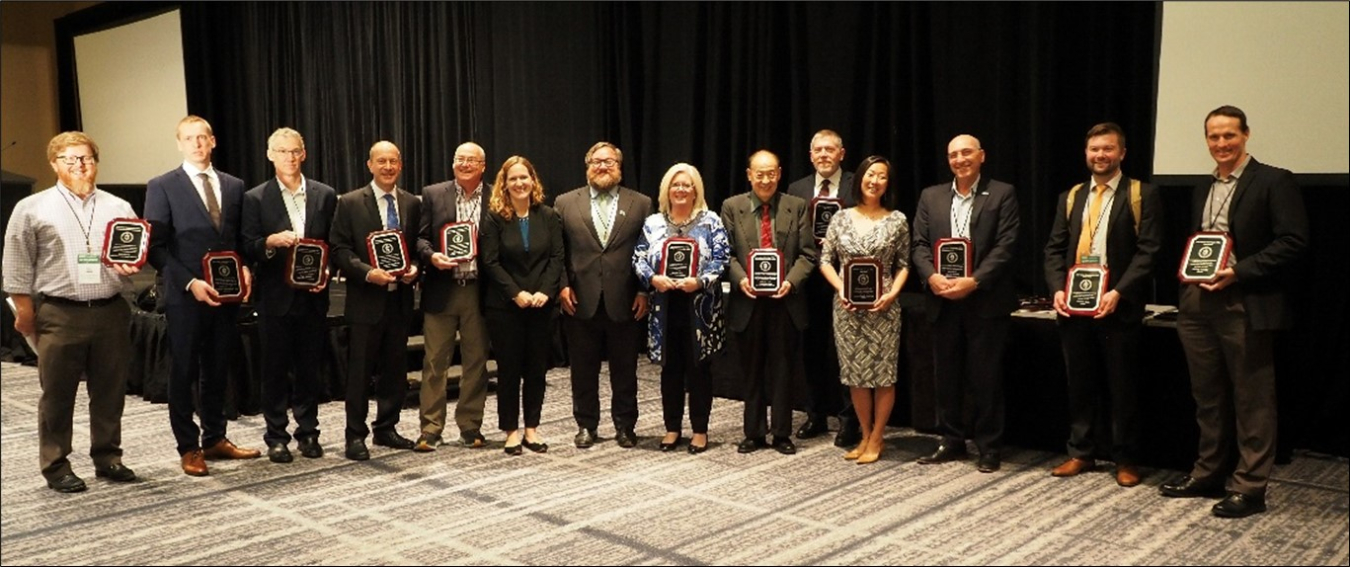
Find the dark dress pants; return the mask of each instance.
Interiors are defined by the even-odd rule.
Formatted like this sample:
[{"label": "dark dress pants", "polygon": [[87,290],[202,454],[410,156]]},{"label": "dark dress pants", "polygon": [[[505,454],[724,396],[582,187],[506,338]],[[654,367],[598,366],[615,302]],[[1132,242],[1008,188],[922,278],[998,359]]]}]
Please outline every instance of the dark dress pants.
[{"label": "dark dress pants", "polygon": [[566,315],[565,320],[570,358],[574,418],[579,427],[594,431],[598,427],[600,415],[599,376],[602,359],[608,359],[612,394],[611,405],[612,420],[616,429],[630,429],[636,425],[638,415],[636,366],[640,342],[645,335],[640,325],[629,313],[618,314],[617,321],[605,314],[603,295],[595,315],[588,320]]},{"label": "dark dress pants", "polygon": [[[967,304],[959,301],[946,301],[932,329],[933,335],[935,391],[939,431],[944,445],[964,448],[964,439],[972,438],[981,454],[1000,455],[1004,427],[1005,403],[1003,392],[1003,362],[1007,333],[1012,321],[1010,315],[988,318],[982,317]],[[968,423],[964,410],[968,394],[973,411],[972,418]]]},{"label": "dark dress pants", "polygon": [[1139,379],[1139,348],[1142,325],[1141,320],[1126,321],[1114,314],[1100,319],[1085,317],[1059,317],[1058,326],[1067,374],[1070,429],[1067,451],[1071,457],[1089,459],[1104,456],[1096,443],[1102,436],[1097,425],[1108,422],[1103,414],[1109,407],[1110,441],[1109,457],[1119,465],[1135,465],[1140,426],[1138,419]]},{"label": "dark dress pants", "polygon": [[386,298],[384,316],[375,324],[352,324],[350,332],[349,367],[346,400],[347,421],[345,434],[347,440],[363,439],[370,431],[365,422],[369,411],[367,395],[371,375],[377,375],[373,394],[377,402],[377,414],[372,426],[376,434],[394,433],[407,392],[407,361],[408,331],[411,315],[402,309],[402,304],[395,295],[400,292],[390,292],[391,296]]},{"label": "dark dress pants", "polygon": [[[780,299],[758,298],[755,303],[748,325],[744,331],[737,333],[745,386],[744,432],[747,438],[759,439],[771,432],[776,439],[786,439],[792,434],[793,392],[792,388],[793,366],[799,359],[800,333],[794,325],[784,301]],[[772,406],[772,429],[767,419],[766,405]]]},{"label": "dark dress pants", "polygon": [[[210,447],[225,438],[227,421],[224,412],[229,362],[240,339],[237,325],[238,305],[229,303],[215,308],[188,298],[188,303],[172,304],[165,308],[172,364],[168,389],[170,423],[180,455],[201,448]],[[194,407],[200,417],[200,429],[193,419]]]},{"label": "dark dress pants", "polygon": [[259,323],[262,346],[262,408],[266,425],[264,440],[267,445],[288,443],[293,438],[289,432],[288,408],[294,412],[296,426],[294,438],[318,438],[318,393],[320,386],[318,373],[327,339],[326,313],[319,312],[309,299],[297,296],[289,313],[279,316],[260,316]]},{"label": "dark dress pants", "polygon": [[543,307],[523,309],[513,306],[504,309],[490,308],[486,312],[487,326],[491,337],[493,353],[498,365],[498,388],[497,395],[499,428],[505,432],[519,429],[523,404],[524,428],[534,428],[539,426],[546,385],[547,359],[552,342],[553,317],[556,309],[551,302]]},{"label": "dark dress pants", "polygon": [[690,294],[680,291],[670,291],[667,298],[661,381],[661,392],[664,424],[667,431],[681,432],[687,390],[691,426],[694,433],[707,434],[712,403],[712,377],[708,361],[699,361],[700,347],[692,324],[693,312],[693,302]]}]

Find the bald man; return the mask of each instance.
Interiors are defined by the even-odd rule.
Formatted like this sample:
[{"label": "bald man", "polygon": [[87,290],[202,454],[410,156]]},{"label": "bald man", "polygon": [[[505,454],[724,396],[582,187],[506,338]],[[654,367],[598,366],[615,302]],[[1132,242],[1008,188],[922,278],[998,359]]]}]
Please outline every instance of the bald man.
[{"label": "bald man", "polygon": [[[964,459],[967,454],[965,439],[972,438],[979,452],[978,471],[989,474],[1000,469],[1004,414],[1002,363],[1005,340],[1011,321],[1011,313],[1019,306],[1010,276],[1019,229],[1019,210],[1013,185],[980,176],[986,154],[977,138],[961,134],[948,143],[947,158],[954,180],[926,188],[921,194],[912,227],[912,268],[929,292],[925,315],[932,325],[936,403],[941,442],[935,453],[919,458],[920,465]],[[970,262],[965,274],[939,273],[935,268],[933,247],[944,238],[966,239],[970,249]],[[971,395],[974,420],[967,424],[963,414],[963,393]]]},{"label": "bald man", "polygon": [[[373,430],[374,444],[397,449],[412,450],[415,443],[397,433],[396,427],[406,391],[408,329],[413,310],[413,285],[419,273],[411,250],[416,246],[421,219],[421,200],[396,185],[402,170],[401,152],[392,142],[382,141],[372,145],[367,165],[374,179],[371,183],[339,197],[330,234],[334,263],[346,277],[347,295],[344,316],[350,328],[346,405],[347,420],[345,457],[361,462],[370,458],[364,439]],[[393,274],[373,264],[367,244],[368,234],[384,230],[399,230],[409,251],[409,262],[413,263],[405,273]],[[374,396],[377,400],[377,416],[371,427],[366,424],[368,411],[367,384],[371,374],[379,374]]]}]

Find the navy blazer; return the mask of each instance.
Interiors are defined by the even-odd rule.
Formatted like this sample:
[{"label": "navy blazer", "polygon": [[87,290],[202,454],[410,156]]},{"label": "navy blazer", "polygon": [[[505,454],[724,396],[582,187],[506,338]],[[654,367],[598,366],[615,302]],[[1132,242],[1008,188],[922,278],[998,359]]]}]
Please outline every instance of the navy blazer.
[{"label": "navy blazer", "polygon": [[[423,211],[415,253],[427,269],[423,277],[421,304],[422,312],[439,313],[444,311],[448,301],[450,285],[456,285],[453,270],[442,270],[431,264],[431,256],[440,250],[440,229],[446,224],[459,221],[456,204],[457,200],[455,182],[451,180],[425,187],[421,195]],[[484,182],[479,190],[480,204],[480,214],[478,219],[472,219],[481,231],[484,218],[489,216],[489,201],[493,184]],[[478,267],[479,279],[483,280],[483,269],[480,261]],[[483,288],[480,284],[480,294]]]},{"label": "navy blazer", "polygon": [[[376,285],[366,281],[367,274],[372,268],[366,237],[371,233],[383,230],[384,225],[370,183],[339,197],[330,234],[330,242],[334,265],[346,276],[347,295],[344,310],[344,317],[348,323],[369,325],[377,322],[385,315],[385,301],[398,301],[404,314],[412,314],[414,296],[412,284],[396,283],[395,291],[388,291],[385,285]],[[421,200],[399,187],[395,191],[400,223],[410,263],[417,264],[415,249],[421,218]]]},{"label": "navy blazer", "polygon": [[[282,198],[283,188],[275,176],[266,182],[248,191],[243,198],[242,249],[246,258],[254,266],[255,300],[259,314],[266,316],[281,316],[290,312],[294,299],[300,297],[299,303],[310,307],[313,313],[327,314],[329,300],[327,287],[318,292],[293,289],[284,282],[290,249],[276,249],[269,259],[265,240],[272,234],[293,229],[287,207]],[[303,238],[327,241],[336,206],[336,191],[322,182],[306,178],[305,225],[300,232]]]},{"label": "navy blazer", "polygon": [[242,180],[216,169],[220,187],[221,228],[217,230],[212,223],[206,205],[182,166],[148,181],[144,217],[152,224],[152,233],[148,256],[149,263],[163,276],[164,284],[162,291],[169,306],[189,304],[197,300],[185,289],[191,280],[203,278],[202,259],[208,251],[238,251],[240,247],[240,230],[245,186]]},{"label": "navy blazer", "polygon": [[[973,307],[982,318],[1008,317],[1019,305],[1009,274],[1013,266],[1020,223],[1020,215],[1014,186],[982,176],[973,191],[975,196],[969,228],[973,250],[973,275],[979,287],[962,300]],[[935,272],[932,247],[938,240],[952,236],[951,217],[952,183],[948,182],[923,189],[912,225],[912,268],[927,289],[929,277]],[[930,321],[936,321],[944,304],[950,301],[929,292],[926,314]]]}]

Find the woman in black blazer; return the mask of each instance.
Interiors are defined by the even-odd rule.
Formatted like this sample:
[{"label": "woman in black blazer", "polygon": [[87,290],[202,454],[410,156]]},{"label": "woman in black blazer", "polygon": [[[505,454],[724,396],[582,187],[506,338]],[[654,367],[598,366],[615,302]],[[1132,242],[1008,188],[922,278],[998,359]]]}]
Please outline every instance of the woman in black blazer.
[{"label": "woman in black blazer", "polygon": [[[480,239],[480,257],[490,286],[485,297],[486,317],[495,358],[498,362],[498,408],[499,426],[507,435],[504,452],[513,456],[522,454],[522,446],[538,453],[546,452],[548,447],[537,434],[544,394],[548,352],[551,342],[552,319],[564,258],[564,244],[560,218],[554,209],[543,204],[544,189],[531,162],[524,157],[512,156],[504,162],[493,186],[489,204],[490,213],[483,216]],[[523,380],[524,433],[519,429]]]}]

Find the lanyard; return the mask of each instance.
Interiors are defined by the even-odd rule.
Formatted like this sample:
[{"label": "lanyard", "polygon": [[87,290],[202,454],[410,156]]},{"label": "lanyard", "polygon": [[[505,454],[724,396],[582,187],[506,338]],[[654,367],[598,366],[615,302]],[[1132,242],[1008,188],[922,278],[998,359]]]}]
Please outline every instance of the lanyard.
[{"label": "lanyard", "polygon": [[1231,199],[1237,188],[1235,180],[1232,188],[1218,208],[1213,207],[1214,199],[1214,191],[1212,185],[1209,200],[1209,204],[1211,208],[1211,217],[1206,230],[1214,230],[1216,224],[1221,212]]},{"label": "lanyard", "polygon": [[[86,253],[92,253],[91,239],[91,235],[96,207],[95,195],[91,193],[90,197],[91,209],[87,228],[81,221],[78,213],[70,202],[71,197],[65,197],[63,200],[72,214],[85,237]],[[65,196],[64,191],[61,195]]]}]

